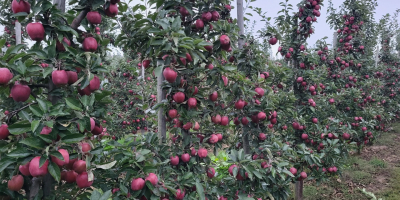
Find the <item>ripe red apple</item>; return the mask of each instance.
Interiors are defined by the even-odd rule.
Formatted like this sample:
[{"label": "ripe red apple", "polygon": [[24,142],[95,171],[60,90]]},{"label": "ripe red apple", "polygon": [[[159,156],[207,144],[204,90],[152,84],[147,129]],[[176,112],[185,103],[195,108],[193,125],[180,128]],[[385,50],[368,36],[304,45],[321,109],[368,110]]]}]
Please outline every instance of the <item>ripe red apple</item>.
[{"label": "ripe red apple", "polygon": [[89,88],[92,92],[98,90],[100,88],[100,84],[101,82],[99,78],[95,75],[92,80],[91,80],[89,84]]},{"label": "ripe red apple", "polygon": [[86,172],[82,172],[82,173],[77,175],[76,180],[76,182],[79,188],[85,188],[90,187],[93,183],[93,181],[88,181],[88,173]]},{"label": "ripe red apple", "polygon": [[48,166],[49,162],[47,159],[45,162],[42,166],[43,167],[39,167],[40,158],[42,157],[38,156],[34,158],[30,161],[29,168],[29,170],[30,174],[34,177],[43,176],[47,174],[48,172]]},{"label": "ripe red apple", "polygon": [[153,173],[148,173],[150,174],[146,177],[145,181],[147,181],[147,180],[151,182],[154,187],[158,182],[158,178],[157,175]]},{"label": "ripe red apple", "polygon": [[294,175],[298,174],[297,173],[297,169],[293,167],[292,168],[291,167],[289,171]]},{"label": "ripe red apple", "polygon": [[30,90],[29,86],[16,83],[12,88],[11,91],[11,97],[15,100],[13,101],[20,102],[25,102],[29,97],[31,92],[31,88]]},{"label": "ripe red apple", "polygon": [[221,45],[226,46],[226,45],[230,45],[230,40],[228,36],[227,35],[224,35],[220,36],[220,41]]},{"label": "ripe red apple", "polygon": [[205,148],[200,148],[197,153],[200,158],[204,158],[207,157],[208,152],[207,151]]},{"label": "ripe red apple", "polygon": [[219,114],[214,117],[212,117],[212,121],[216,124],[220,124],[221,122],[221,117]]},{"label": "ripe red apple", "polygon": [[301,135],[301,137],[303,140],[307,140],[308,139],[308,135],[304,133]]},{"label": "ripe red apple", "polygon": [[78,79],[78,74],[76,72],[72,71],[66,71],[68,78],[68,84],[72,84],[75,83]]},{"label": "ripe red apple", "polygon": [[51,156],[52,161],[58,165],[60,167],[61,167],[69,163],[69,154],[67,150],[63,149],[59,149],[58,152],[60,152],[62,155],[64,159],[64,161],[61,160],[54,156]]},{"label": "ripe red apple", "polygon": [[76,180],[78,173],[76,173],[76,172],[72,170],[67,170],[69,171],[63,171],[64,175],[62,175],[63,178],[62,179],[66,181],[68,183],[72,183],[76,182]]},{"label": "ripe red apple", "polygon": [[172,156],[171,155],[170,160],[171,165],[176,166],[179,164],[179,157],[175,155],[176,156]]},{"label": "ripe red apple", "polygon": [[4,85],[8,84],[8,83],[13,77],[13,75],[8,68],[0,68],[0,85]]},{"label": "ripe red apple", "polygon": [[266,136],[267,137],[265,133],[259,133],[258,138],[260,138],[258,139],[262,141],[266,140]]},{"label": "ripe red apple", "polygon": [[223,83],[224,81],[224,86],[227,86],[228,84],[228,78],[227,77],[222,75]]},{"label": "ripe red apple", "polygon": [[218,139],[218,141],[222,141],[223,137],[223,135],[219,133],[217,134],[216,135]]},{"label": "ripe red apple", "polygon": [[54,85],[59,86],[67,85],[68,83],[68,75],[66,71],[64,70],[56,70],[52,72],[52,80],[54,84]]},{"label": "ripe red apple", "polygon": [[258,120],[262,120],[261,121],[266,119],[266,114],[263,112],[259,112],[257,115]]},{"label": "ripe red apple", "polygon": [[172,109],[168,111],[168,116],[173,119],[177,117],[178,115],[178,111],[176,109]]},{"label": "ripe red apple", "polygon": [[273,37],[271,38],[270,38],[269,42],[271,45],[275,45],[277,42],[278,41],[277,38]]},{"label": "ripe red apple", "polygon": [[75,161],[72,168],[73,168],[73,170],[79,174],[83,172],[86,172],[86,162],[83,160],[79,160]]},{"label": "ripe red apple", "polygon": [[86,16],[87,19],[89,23],[94,24],[100,24],[102,20],[102,18],[100,14],[96,11],[90,11],[92,12],[88,12]]},{"label": "ripe red apple", "polygon": [[215,169],[211,167],[209,167],[207,171],[207,175],[209,178],[213,178],[215,175]]},{"label": "ripe red apple", "polygon": [[219,12],[215,11],[213,11],[211,12],[212,16],[211,21],[218,21],[220,17],[220,16]]},{"label": "ripe red apple", "polygon": [[[213,45],[208,45],[203,47],[205,48],[205,49],[210,52],[213,50]],[[208,42],[210,42],[209,40]]]},{"label": "ripe red apple", "polygon": [[13,13],[25,12],[29,14],[30,12],[30,3],[29,3],[24,0],[20,0],[18,3],[17,0],[13,0],[11,6]]},{"label": "ripe red apple", "polygon": [[173,95],[173,100],[177,103],[179,104],[180,103],[184,102],[185,98],[185,94],[182,92],[178,92]]},{"label": "ripe red apple", "polygon": [[86,37],[83,42],[82,45],[84,51],[89,52],[95,52],[97,49],[98,45],[96,39],[92,37]]},{"label": "ripe red apple", "polygon": [[24,179],[23,176],[19,175],[16,175],[12,177],[11,180],[8,181],[8,189],[12,191],[20,191],[18,190],[22,189],[24,183]]},{"label": "ripe red apple", "polygon": [[233,175],[233,170],[236,166],[237,169],[239,169],[237,165],[233,164],[234,165],[231,165],[228,169],[229,174],[232,175]]},{"label": "ripe red apple", "polygon": [[196,108],[197,104],[197,99],[192,97],[193,98],[189,98],[187,102],[189,109],[192,108]]},{"label": "ripe red apple", "polygon": [[193,125],[193,130],[199,130],[200,128],[200,126],[198,122],[195,122],[194,127]]},{"label": "ripe red apple", "polygon": [[217,91],[214,91],[209,97],[210,100],[213,101],[217,101],[218,97],[218,95]]},{"label": "ripe red apple", "polygon": [[117,4],[110,4],[108,8],[105,9],[105,14],[110,17],[115,17],[118,13],[118,8]]},{"label": "ripe red apple", "polygon": [[137,179],[133,179],[131,182],[131,189],[134,191],[138,191],[143,189],[145,185],[145,181],[141,178],[135,178]]},{"label": "ripe red apple", "polygon": [[197,19],[195,23],[195,26],[197,30],[201,30],[204,29],[204,23],[201,19]]},{"label": "ripe red apple", "polygon": [[183,154],[182,153],[181,158],[182,162],[186,163],[190,161],[190,155],[187,153]]},{"label": "ripe red apple", "polygon": [[40,134],[44,135],[48,135],[52,132],[52,128],[45,126],[42,128],[42,130]]},{"label": "ripe red apple", "polygon": [[175,199],[178,200],[183,200],[185,195],[185,191],[183,191],[179,189],[177,189],[176,192],[175,197],[176,195]]},{"label": "ripe red apple", "polygon": [[307,178],[307,176],[306,172],[301,172],[300,174],[300,178],[303,180]]},{"label": "ripe red apple", "polygon": [[62,52],[66,51],[66,50],[63,43],[68,44],[66,45],[71,46],[71,43],[69,39],[65,37],[64,36],[62,42],[59,42],[57,39],[56,44],[56,50]]},{"label": "ripe red apple", "polygon": [[176,80],[177,76],[177,72],[176,72],[170,68],[168,67],[164,69],[163,74],[163,75],[165,79],[166,80],[170,83],[174,83]]},{"label": "ripe red apple", "polygon": [[264,89],[263,89],[259,87],[257,87],[256,89],[255,87],[255,92],[259,93],[258,94],[257,97],[260,98],[264,95],[265,92]]},{"label": "ripe red apple", "polygon": [[44,39],[45,35],[45,31],[43,25],[40,23],[30,23],[26,26],[26,30],[28,34],[32,40],[40,42],[40,41]]},{"label": "ripe red apple", "polygon": [[209,12],[204,12],[206,13],[202,13],[201,18],[202,21],[206,23],[210,21],[211,21],[212,17],[212,14]]},{"label": "ripe red apple", "polygon": [[318,124],[318,119],[316,118],[312,118],[312,122],[316,124],[317,122]]},{"label": "ripe red apple", "polygon": [[92,134],[96,135],[100,135],[103,131],[103,126],[102,128],[101,124],[96,124],[94,128],[91,132]]},{"label": "ripe red apple", "polygon": [[245,105],[245,101],[244,101],[240,99],[235,103],[235,108],[238,109],[243,109]]},{"label": "ripe red apple", "polygon": [[190,14],[186,8],[182,6],[181,6],[179,11],[180,13],[183,17],[187,16],[191,15]]},{"label": "ripe red apple", "polygon": [[212,134],[209,139],[208,142],[212,144],[214,144],[218,142],[218,138],[217,135],[213,134]]},{"label": "ripe red apple", "polygon": [[228,116],[223,116],[221,117],[221,121],[220,125],[225,126],[227,126],[229,124],[229,120]]},{"label": "ripe red apple", "polygon": [[20,173],[24,175],[25,176],[31,176],[30,171],[29,173],[29,168],[30,162],[28,162],[24,165],[20,165],[19,168]]},{"label": "ripe red apple", "polygon": [[2,140],[6,139],[9,135],[10,133],[8,129],[8,125],[6,124],[2,124],[0,127],[0,140]]}]

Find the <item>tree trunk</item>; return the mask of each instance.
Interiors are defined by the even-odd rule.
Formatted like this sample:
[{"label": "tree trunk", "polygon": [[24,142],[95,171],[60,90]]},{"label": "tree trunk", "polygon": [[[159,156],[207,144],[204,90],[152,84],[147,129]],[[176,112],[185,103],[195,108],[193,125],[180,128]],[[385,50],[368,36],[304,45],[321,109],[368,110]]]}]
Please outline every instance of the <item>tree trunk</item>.
[{"label": "tree trunk", "polygon": [[40,189],[41,181],[41,179],[36,177],[33,177],[31,183],[31,185],[29,189],[29,192],[27,192],[27,196],[29,193],[28,199],[31,200],[35,199],[35,198],[38,194]]},{"label": "tree trunk", "polygon": [[239,30],[239,39],[238,41],[239,49],[242,49],[244,44],[244,39],[241,38],[242,35],[244,35],[244,21],[243,4],[243,0],[237,0],[237,15]]},{"label": "tree trunk", "polygon": [[299,180],[301,181],[296,181],[295,186],[295,200],[303,200],[303,180]]}]

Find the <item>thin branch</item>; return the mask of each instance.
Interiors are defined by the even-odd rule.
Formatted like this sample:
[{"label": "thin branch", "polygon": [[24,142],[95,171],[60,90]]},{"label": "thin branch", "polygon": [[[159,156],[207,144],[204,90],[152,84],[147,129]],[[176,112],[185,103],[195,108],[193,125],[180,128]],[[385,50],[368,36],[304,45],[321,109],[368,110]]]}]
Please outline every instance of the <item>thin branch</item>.
[{"label": "thin branch", "polygon": [[78,30],[77,29],[80,25],[82,21],[86,16],[87,14],[90,10],[89,8],[85,8],[73,21],[74,22],[72,22],[70,27],[74,29],[74,30]]}]

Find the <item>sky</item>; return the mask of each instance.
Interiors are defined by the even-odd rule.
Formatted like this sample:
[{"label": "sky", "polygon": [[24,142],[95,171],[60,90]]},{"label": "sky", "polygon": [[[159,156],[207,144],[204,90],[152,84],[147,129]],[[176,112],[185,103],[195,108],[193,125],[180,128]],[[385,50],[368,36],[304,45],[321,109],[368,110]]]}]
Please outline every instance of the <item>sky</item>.
[{"label": "sky", "polygon": [[[330,29],[329,25],[326,22],[327,12],[328,0],[324,0],[325,6],[322,7],[321,12],[321,17],[318,18],[317,23],[314,23],[315,32],[308,40],[308,44],[315,44],[316,41],[326,36],[328,37],[327,42],[332,44],[333,33],[335,30]],[[249,4],[250,6],[257,7],[261,8],[263,12],[267,12],[265,16],[272,17],[271,22],[274,23],[274,18],[278,16],[277,12],[283,8],[278,4],[285,0],[257,0]],[[375,13],[375,20],[378,21],[384,15],[388,13],[393,14],[395,10],[400,8],[400,0],[378,0],[378,6]],[[262,18],[255,13],[252,13],[250,9],[244,11],[247,12],[251,12],[254,16],[245,16],[252,21],[256,21],[255,32],[260,29],[264,27],[265,23],[260,21]],[[342,4],[344,0],[332,0],[333,4],[337,8]],[[288,3],[292,4],[295,8],[300,0],[288,0]],[[272,49],[274,56],[277,51],[279,44],[275,44]],[[236,8],[231,11],[232,18],[236,18],[237,14]],[[132,6],[142,1],[140,0],[134,0],[128,5]],[[232,6],[238,7],[236,0],[232,2]],[[0,34],[3,34],[4,29],[0,24]],[[121,0],[125,2],[129,2],[129,0]]]},{"label": "sky", "polygon": [[[328,0],[324,0],[324,5],[321,9],[321,16],[318,18],[317,23],[314,23],[315,31],[307,41],[309,45],[315,44],[317,40],[324,38],[325,36],[328,37],[327,43],[332,44],[334,30],[331,29],[328,23],[326,23],[327,15],[327,9],[329,4]],[[267,12],[265,16],[272,17],[271,22],[274,23],[274,18],[278,16],[278,12],[283,8],[278,4],[284,0],[257,0],[254,2],[250,3],[250,6],[262,8],[263,12]],[[393,14],[396,10],[400,8],[400,0],[377,0],[379,6],[376,8],[374,17],[377,22],[381,19],[383,15],[389,14]],[[255,31],[259,30],[264,27],[265,23],[260,21],[262,18],[257,14],[253,12],[249,9],[244,12],[251,12],[253,16],[245,16],[256,21]],[[335,8],[339,8],[339,7],[345,0],[332,0]],[[288,3],[292,4],[295,8],[300,1],[301,0],[288,0]],[[272,47],[273,55],[275,55],[280,44],[277,44]],[[232,17],[237,18],[236,8],[231,13]],[[237,7],[237,1],[235,0],[234,6]]]}]

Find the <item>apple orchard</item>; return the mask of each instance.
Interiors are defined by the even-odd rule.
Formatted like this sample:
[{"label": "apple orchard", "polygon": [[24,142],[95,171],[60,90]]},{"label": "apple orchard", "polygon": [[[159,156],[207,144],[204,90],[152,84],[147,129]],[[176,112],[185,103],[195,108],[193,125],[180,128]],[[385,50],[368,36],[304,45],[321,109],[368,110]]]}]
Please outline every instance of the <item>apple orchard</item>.
[{"label": "apple orchard", "polygon": [[[298,0],[296,7],[283,1],[276,19],[263,17],[266,28],[258,33],[244,34],[243,13],[238,12],[238,20],[231,17],[236,8],[231,0],[152,0],[132,2],[127,0],[6,0],[1,2],[0,22],[4,27],[4,33],[0,37],[0,122],[0,199],[108,199],[173,200],[288,199],[293,192],[296,199],[302,199],[303,182],[312,181],[320,183],[339,176],[351,151],[359,151],[367,145],[373,145],[374,139],[389,128],[391,122],[399,117],[399,55],[393,42],[398,31],[397,21],[387,16],[377,23],[372,16],[377,5],[377,0],[345,0],[338,10],[331,3],[321,0]],[[327,22],[336,31],[334,44],[327,43],[326,38],[317,41],[312,49],[306,40],[317,30],[313,27],[321,15],[327,15]],[[277,44],[281,59],[271,60],[267,50]],[[115,48],[122,49],[123,56],[109,56]],[[329,12],[321,14],[321,8],[327,6]],[[238,6],[243,6],[243,0],[237,0]],[[251,8],[261,15],[260,8]]]}]

